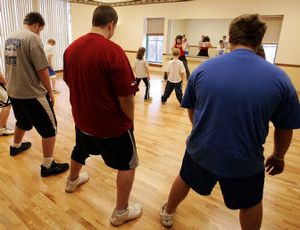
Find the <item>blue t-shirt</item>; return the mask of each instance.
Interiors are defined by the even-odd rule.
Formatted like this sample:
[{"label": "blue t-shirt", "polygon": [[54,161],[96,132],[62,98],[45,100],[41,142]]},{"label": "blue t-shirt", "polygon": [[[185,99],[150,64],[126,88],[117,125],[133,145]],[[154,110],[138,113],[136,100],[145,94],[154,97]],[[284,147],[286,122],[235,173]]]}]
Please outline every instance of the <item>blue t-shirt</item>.
[{"label": "blue t-shirt", "polygon": [[276,128],[285,129],[293,129],[300,128],[300,104],[295,90],[287,75],[280,69],[264,60],[248,49],[238,49],[228,54],[217,57],[207,61],[198,67],[190,76],[181,107],[194,109],[193,128],[187,140],[187,147],[186,151],[192,159],[204,168],[217,175],[225,177],[242,177],[254,175],[263,171],[264,167],[263,145],[270,129],[268,124],[271,120]]}]

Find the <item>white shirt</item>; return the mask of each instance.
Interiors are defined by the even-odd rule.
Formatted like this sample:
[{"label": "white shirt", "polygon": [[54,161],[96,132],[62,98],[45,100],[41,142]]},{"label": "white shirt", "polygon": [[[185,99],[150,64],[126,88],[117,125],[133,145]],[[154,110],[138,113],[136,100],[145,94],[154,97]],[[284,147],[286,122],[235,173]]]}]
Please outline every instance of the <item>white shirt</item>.
[{"label": "white shirt", "polygon": [[174,59],[169,61],[166,68],[166,72],[168,72],[168,81],[172,82],[173,83],[178,83],[182,81],[182,79],[180,75],[181,74],[186,72],[185,68],[182,62],[183,61],[181,61],[177,59]]},{"label": "white shirt", "polygon": [[148,66],[148,64],[146,60],[145,59],[141,60],[136,59],[135,62],[135,66],[134,66],[136,74],[136,78],[145,78],[149,75],[146,73],[146,69]]},{"label": "white shirt", "polygon": [[54,49],[53,46],[49,45],[51,44],[46,44],[44,47],[44,51],[46,55],[47,59],[48,57],[48,56],[52,55],[53,57],[54,53]]},{"label": "white shirt", "polygon": [[220,45],[218,45],[217,48],[217,55],[221,55],[226,53],[226,48],[225,47],[223,48],[222,49]]}]

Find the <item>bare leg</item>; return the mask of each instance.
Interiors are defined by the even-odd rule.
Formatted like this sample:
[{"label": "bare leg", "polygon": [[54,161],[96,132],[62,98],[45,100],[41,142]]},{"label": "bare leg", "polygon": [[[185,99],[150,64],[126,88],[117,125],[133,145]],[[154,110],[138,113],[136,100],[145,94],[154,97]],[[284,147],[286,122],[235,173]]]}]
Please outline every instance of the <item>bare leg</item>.
[{"label": "bare leg", "polygon": [[14,143],[19,144],[17,143],[21,143],[26,131],[22,129],[20,129],[16,124],[15,128],[14,141]]},{"label": "bare leg", "polygon": [[75,181],[79,176],[80,171],[83,165],[71,159],[71,164],[69,178],[70,181]]},{"label": "bare leg", "polygon": [[43,154],[44,158],[49,158],[53,156],[54,149],[56,138],[56,136],[52,137],[46,138],[42,138],[42,142]]},{"label": "bare leg", "polygon": [[5,128],[6,126],[7,121],[10,113],[11,105],[5,107],[1,110],[0,115],[0,128]]},{"label": "bare leg", "polygon": [[116,209],[119,210],[123,210],[127,208],[128,204],[129,197],[132,187],[135,175],[135,169],[130,169],[132,170],[120,170],[118,171],[117,180],[117,196]]},{"label": "bare leg", "polygon": [[172,186],[169,196],[167,205],[165,211],[170,214],[174,213],[177,207],[185,198],[188,195],[190,188],[189,186],[185,184],[185,182],[181,179],[180,175],[178,175],[175,180]]},{"label": "bare leg", "polygon": [[260,203],[250,208],[245,209],[241,209],[240,212],[239,219],[240,217],[240,222],[242,230],[259,230],[261,226],[262,220],[262,215],[263,211],[262,202],[260,202]]}]

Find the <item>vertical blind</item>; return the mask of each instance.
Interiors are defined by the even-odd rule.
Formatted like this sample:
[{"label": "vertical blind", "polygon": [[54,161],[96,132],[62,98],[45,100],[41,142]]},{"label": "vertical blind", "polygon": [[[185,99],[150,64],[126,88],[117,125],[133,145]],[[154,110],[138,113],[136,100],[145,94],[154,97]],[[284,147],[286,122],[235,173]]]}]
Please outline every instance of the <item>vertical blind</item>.
[{"label": "vertical blind", "polygon": [[69,10],[70,10],[68,1],[60,0],[41,0],[37,1],[37,5],[38,9],[33,9],[33,0],[0,0],[0,71],[4,72],[5,63],[4,62],[4,48],[5,41],[13,32],[22,28],[23,26],[23,20],[26,14],[32,11],[39,11],[45,19],[46,24],[41,34],[41,38],[44,45],[46,44],[48,39],[52,38],[56,40],[56,45],[54,48],[54,69],[63,69],[63,55],[64,51],[69,44],[70,30],[70,23]]},{"label": "vertical blind", "polygon": [[48,39],[52,38],[56,41],[56,45],[54,47],[54,65],[53,63],[55,69],[63,69],[63,54],[65,50],[69,44],[69,26],[70,28],[68,13],[69,15],[69,11],[68,2],[61,0],[39,0],[39,11],[45,19],[46,24],[41,34],[41,38],[43,42],[43,44],[47,44]]},{"label": "vertical blind", "polygon": [[24,18],[27,13],[33,10],[32,1],[26,0],[0,0],[0,54],[1,52],[0,59],[0,68],[1,72],[4,72],[4,47],[5,41],[11,33],[22,28]]}]

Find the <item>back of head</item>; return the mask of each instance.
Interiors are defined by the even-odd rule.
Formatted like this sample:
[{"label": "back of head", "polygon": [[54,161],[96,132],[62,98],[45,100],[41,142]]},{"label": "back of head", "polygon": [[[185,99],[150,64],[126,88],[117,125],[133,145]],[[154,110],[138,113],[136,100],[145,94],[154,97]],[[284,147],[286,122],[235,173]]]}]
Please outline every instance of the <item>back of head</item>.
[{"label": "back of head", "polygon": [[47,43],[53,45],[57,44],[55,43],[57,42],[53,39],[52,38],[48,39]]},{"label": "back of head", "polygon": [[113,7],[106,5],[100,5],[95,9],[93,14],[92,25],[96,27],[104,27],[108,24],[112,22],[116,25],[118,21],[118,17],[117,13]]},{"label": "back of head", "polygon": [[30,26],[37,23],[41,26],[44,26],[45,24],[45,22],[41,14],[37,12],[31,12],[27,14],[24,19],[23,23],[24,25],[28,25]]},{"label": "back of head", "polygon": [[143,59],[146,49],[144,47],[140,47],[138,50],[137,54],[136,59],[140,60],[144,60]]},{"label": "back of head", "polygon": [[172,55],[175,57],[179,57],[180,53],[180,50],[177,48],[173,48],[172,51]]},{"label": "back of head", "polygon": [[261,17],[257,14],[246,14],[238,17],[233,20],[230,25],[229,30],[229,42],[233,45],[243,45],[255,49],[259,46],[260,46],[265,33],[267,28],[266,23],[262,21]]}]

